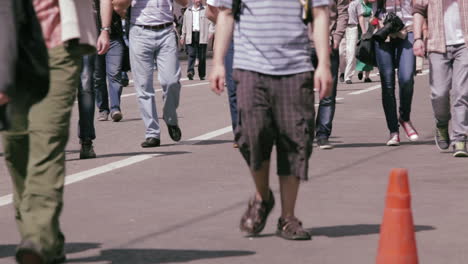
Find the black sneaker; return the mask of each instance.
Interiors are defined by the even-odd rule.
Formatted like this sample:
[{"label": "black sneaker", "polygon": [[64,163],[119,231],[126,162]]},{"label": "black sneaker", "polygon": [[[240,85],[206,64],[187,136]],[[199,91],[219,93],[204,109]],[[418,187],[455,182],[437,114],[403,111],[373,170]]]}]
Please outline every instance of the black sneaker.
[{"label": "black sneaker", "polygon": [[373,81],[368,77],[367,76],[364,80],[365,83],[370,83]]},{"label": "black sneaker", "polygon": [[364,72],[360,71],[358,73],[358,79],[361,80],[363,79],[363,73]]},{"label": "black sneaker", "polygon": [[93,143],[92,140],[87,140],[81,140],[80,159],[91,159],[96,158],[96,154],[93,147]]},{"label": "black sneaker", "polygon": [[333,145],[329,142],[328,138],[324,137],[318,137],[317,140],[317,145],[318,145],[320,149],[333,149]]},{"label": "black sneaker", "polygon": [[344,83],[348,84],[352,84],[352,81],[350,80],[346,80],[346,82]]},{"label": "black sneaker", "polygon": [[462,140],[464,141],[458,141],[454,143],[453,148],[453,156],[456,157],[468,157],[468,152],[466,146],[466,140]]},{"label": "black sneaker", "polygon": [[146,138],[144,142],[141,143],[141,147],[145,148],[156,147],[160,146],[160,139],[152,137],[148,137],[150,138]]},{"label": "black sneaker", "polygon": [[187,75],[187,77],[190,79],[188,80],[193,80],[194,74],[191,72],[190,71]]},{"label": "black sneaker", "polygon": [[449,148],[451,141],[450,143],[450,138],[448,129],[448,125],[447,127],[437,127],[436,129],[435,142],[439,150],[446,150]]},{"label": "black sneaker", "polygon": [[181,136],[182,134],[180,129],[178,125],[167,125],[168,127],[168,131],[170,136],[172,140],[177,142],[181,140]]},{"label": "black sneaker", "polygon": [[341,73],[339,77],[339,80],[342,84],[345,80],[344,77],[344,73]]}]

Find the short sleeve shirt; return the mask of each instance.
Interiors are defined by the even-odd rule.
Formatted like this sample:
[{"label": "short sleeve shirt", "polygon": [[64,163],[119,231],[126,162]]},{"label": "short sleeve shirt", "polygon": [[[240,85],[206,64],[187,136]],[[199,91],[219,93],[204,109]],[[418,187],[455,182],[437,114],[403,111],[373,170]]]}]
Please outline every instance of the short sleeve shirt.
[{"label": "short sleeve shirt", "polygon": [[[252,71],[270,75],[287,75],[300,73],[314,70],[311,61],[310,43],[307,32],[307,27],[303,22],[301,17],[302,11],[302,7],[299,0],[242,0],[242,9],[239,21],[236,23],[234,33],[234,61],[233,68]],[[329,0],[313,0],[313,7],[324,6],[329,6]],[[232,8],[232,0],[220,0],[220,6],[228,8]]]},{"label": "short sleeve shirt", "polygon": [[219,7],[220,5],[220,0],[207,0],[207,4],[212,6],[215,7]]},{"label": "short sleeve shirt", "polygon": [[131,23],[139,25],[159,25],[171,22],[174,20],[173,13],[173,0],[132,0],[131,5]]}]

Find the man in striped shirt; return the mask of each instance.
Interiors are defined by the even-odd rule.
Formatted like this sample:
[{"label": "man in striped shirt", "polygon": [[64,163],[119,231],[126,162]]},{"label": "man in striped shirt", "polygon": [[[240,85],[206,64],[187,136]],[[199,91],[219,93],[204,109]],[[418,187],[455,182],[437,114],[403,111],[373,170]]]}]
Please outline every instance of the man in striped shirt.
[{"label": "man in striped shirt", "polygon": [[314,86],[318,89],[321,98],[329,95],[331,83],[329,48],[329,14],[328,10],[329,0],[313,0],[309,13],[313,9],[315,44],[320,63],[315,71],[310,59],[310,45],[307,33],[307,27],[301,19],[302,7],[300,0],[242,0],[239,12],[233,13],[233,0],[221,0],[216,30],[214,66],[210,79],[212,90],[219,95],[224,90],[225,72],[223,60],[234,31],[234,79],[237,84],[238,110],[238,119],[235,136],[241,152],[251,171],[256,187],[256,194],[249,202],[247,210],[241,219],[240,229],[250,235],[256,235],[263,230],[268,215],[273,208],[275,201],[269,186],[269,174],[270,156],[274,143],[277,149],[277,170],[279,177],[282,200],[282,214],[278,221],[277,235],[286,239],[297,240],[310,240],[310,235],[303,229],[302,224],[296,217],[294,211],[300,180],[307,180],[308,160],[312,151],[312,143],[314,135]]}]

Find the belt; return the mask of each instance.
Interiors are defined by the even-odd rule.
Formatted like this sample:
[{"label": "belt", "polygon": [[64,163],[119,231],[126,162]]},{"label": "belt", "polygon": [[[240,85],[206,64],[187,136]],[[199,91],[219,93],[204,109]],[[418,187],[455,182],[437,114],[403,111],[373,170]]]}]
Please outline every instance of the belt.
[{"label": "belt", "polygon": [[136,26],[138,26],[144,29],[152,30],[154,31],[164,29],[174,24],[172,23],[174,22],[168,22],[168,23],[157,25],[140,25],[136,24]]}]

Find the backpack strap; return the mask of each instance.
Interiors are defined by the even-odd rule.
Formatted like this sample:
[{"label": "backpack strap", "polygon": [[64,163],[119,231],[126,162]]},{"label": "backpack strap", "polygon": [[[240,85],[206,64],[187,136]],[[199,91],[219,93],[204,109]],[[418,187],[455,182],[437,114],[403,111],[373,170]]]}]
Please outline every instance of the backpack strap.
[{"label": "backpack strap", "polygon": [[239,21],[242,7],[242,1],[240,0],[233,0],[232,5],[232,13],[235,21]]}]

